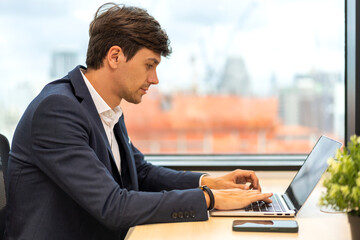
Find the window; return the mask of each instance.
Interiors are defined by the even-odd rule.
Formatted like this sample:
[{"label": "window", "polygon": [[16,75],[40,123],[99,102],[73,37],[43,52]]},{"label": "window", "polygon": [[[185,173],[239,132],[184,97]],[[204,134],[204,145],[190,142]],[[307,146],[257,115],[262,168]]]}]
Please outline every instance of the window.
[{"label": "window", "polygon": [[[272,0],[176,1],[156,0],[150,1],[123,1],[128,4],[146,8],[166,30],[172,42],[173,52],[169,59],[163,59],[158,69],[160,85],[152,86],[140,105],[122,104],[130,137],[136,146],[146,154],[271,154],[308,153],[320,135],[325,134],[344,142],[345,123],[344,88],[344,0]],[[96,1],[22,1],[0,1],[0,51],[3,55],[0,59],[1,84],[0,93],[0,131],[10,138],[20,117],[28,104],[46,83],[63,76],[78,64],[84,65],[88,40],[88,26],[96,10],[104,2]]]}]

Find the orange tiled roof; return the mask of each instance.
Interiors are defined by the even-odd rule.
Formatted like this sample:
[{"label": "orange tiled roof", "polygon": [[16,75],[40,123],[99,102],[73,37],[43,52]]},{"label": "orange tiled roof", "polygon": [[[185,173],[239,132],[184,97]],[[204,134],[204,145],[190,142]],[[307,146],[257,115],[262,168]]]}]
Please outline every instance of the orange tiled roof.
[{"label": "orange tiled roof", "polygon": [[[129,129],[135,130],[151,129],[155,130],[168,129],[215,129],[219,128],[256,129],[274,127],[279,121],[277,116],[278,101],[274,98],[248,98],[236,96],[210,96],[180,95],[174,95],[167,100],[160,94],[143,97],[143,102],[137,105],[126,103],[122,103],[122,107],[124,111],[126,122]],[[163,104],[168,104],[168,108],[163,108]]]}]

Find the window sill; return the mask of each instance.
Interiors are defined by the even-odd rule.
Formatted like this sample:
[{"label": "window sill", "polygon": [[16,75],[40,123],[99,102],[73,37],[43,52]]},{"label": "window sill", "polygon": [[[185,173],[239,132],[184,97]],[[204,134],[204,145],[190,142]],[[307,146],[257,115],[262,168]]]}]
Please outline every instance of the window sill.
[{"label": "window sill", "polygon": [[260,170],[298,170],[302,165],[307,155],[258,155],[252,155],[145,155],[145,160],[155,165],[166,167],[178,170],[231,170],[239,168],[243,169]]}]

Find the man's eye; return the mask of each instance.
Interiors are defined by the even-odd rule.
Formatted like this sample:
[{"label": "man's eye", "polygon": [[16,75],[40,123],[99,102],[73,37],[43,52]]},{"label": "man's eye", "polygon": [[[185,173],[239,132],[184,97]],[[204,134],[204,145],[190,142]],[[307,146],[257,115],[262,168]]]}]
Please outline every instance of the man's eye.
[{"label": "man's eye", "polygon": [[148,69],[152,69],[153,67],[153,65],[151,64],[146,64],[146,68]]}]

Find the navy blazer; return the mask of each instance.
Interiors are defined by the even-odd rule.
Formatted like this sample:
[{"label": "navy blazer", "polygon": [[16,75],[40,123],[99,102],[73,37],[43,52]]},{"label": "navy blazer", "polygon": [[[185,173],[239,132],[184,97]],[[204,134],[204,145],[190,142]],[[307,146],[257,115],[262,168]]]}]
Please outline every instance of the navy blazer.
[{"label": "navy blazer", "polygon": [[62,79],[49,83],[31,103],[19,122],[14,135],[10,154],[8,170],[8,212],[5,239],[67,240],[104,239],[108,240],[124,238],[129,227],[141,224],[171,222],[198,221],[207,220],[208,216],[203,193],[198,187],[199,173],[176,171],[152,165],[144,160],[143,154],[133,146],[127,133],[123,115],[113,129],[121,151],[122,173],[118,172],[101,120],[80,72],[80,65]]}]

